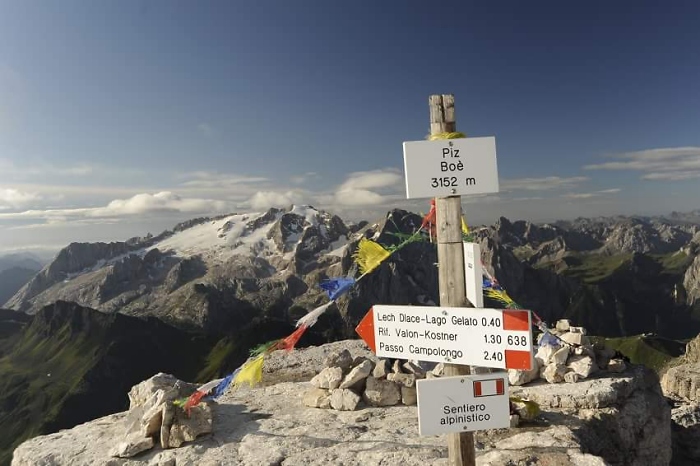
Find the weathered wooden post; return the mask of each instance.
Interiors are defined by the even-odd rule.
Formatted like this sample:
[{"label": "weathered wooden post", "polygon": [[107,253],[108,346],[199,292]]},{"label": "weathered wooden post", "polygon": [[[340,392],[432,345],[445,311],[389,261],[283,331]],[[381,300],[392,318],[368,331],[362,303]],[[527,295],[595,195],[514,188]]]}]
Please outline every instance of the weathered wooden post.
[{"label": "weathered wooden post", "polygon": [[416,380],[419,430],[421,435],[448,434],[449,466],[475,466],[473,431],[506,427],[510,426],[507,377],[502,374],[469,375],[470,366],[531,370],[532,356],[531,320],[529,311],[475,308],[466,296],[471,296],[479,306],[482,283],[481,273],[473,263],[479,260],[478,248],[463,244],[462,229],[461,196],[499,192],[495,137],[465,138],[455,131],[454,97],[450,95],[432,95],[430,99],[431,141],[408,141],[403,143],[407,198],[435,198],[438,255],[440,304],[437,308],[430,306],[374,304],[356,327],[357,332],[377,356],[398,359],[415,359],[446,364],[444,377]]},{"label": "weathered wooden post", "polygon": [[[460,195],[436,198],[437,245],[439,277],[439,297],[441,306],[460,307],[473,307],[466,297],[466,287],[464,265],[464,255],[461,225],[462,212]],[[456,131],[454,95],[431,95],[429,99],[431,136]],[[448,433],[449,465],[454,466],[475,466],[475,452],[472,432]],[[445,364],[445,376],[470,375],[470,367],[465,365]]]}]

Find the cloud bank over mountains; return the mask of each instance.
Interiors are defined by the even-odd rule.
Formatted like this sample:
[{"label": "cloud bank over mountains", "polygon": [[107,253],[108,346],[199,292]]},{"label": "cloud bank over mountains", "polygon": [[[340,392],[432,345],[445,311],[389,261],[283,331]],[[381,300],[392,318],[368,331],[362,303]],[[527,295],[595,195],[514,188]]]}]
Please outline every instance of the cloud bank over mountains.
[{"label": "cloud bank over mountains", "polygon": [[587,170],[609,170],[642,172],[641,180],[661,180],[674,181],[700,178],[700,147],[689,147],[662,148],[623,153],[611,156],[619,161],[614,161],[583,166]]},{"label": "cloud bank over mountains", "polygon": [[[124,224],[140,235],[155,218],[165,225],[196,216],[248,211],[257,211],[294,204],[308,204],[337,213],[351,220],[378,218],[394,207],[427,212],[429,199],[405,200],[404,172],[396,166],[330,176],[314,171],[280,177],[207,171],[149,174],[146,170],[78,164],[63,168],[47,163],[22,167],[0,158],[4,171],[0,173],[0,242],[7,243],[11,234],[18,240],[18,231],[57,228],[69,229],[77,227]],[[509,178],[501,176],[501,193],[463,197],[466,208],[474,223],[487,223],[502,215],[538,221],[584,215],[610,215],[623,212],[620,196],[626,192],[621,187],[596,185],[596,176],[552,176]],[[623,153],[606,157],[612,160],[581,167],[586,172],[627,172],[638,175],[642,182],[672,182],[700,177],[700,147],[677,147]]]}]

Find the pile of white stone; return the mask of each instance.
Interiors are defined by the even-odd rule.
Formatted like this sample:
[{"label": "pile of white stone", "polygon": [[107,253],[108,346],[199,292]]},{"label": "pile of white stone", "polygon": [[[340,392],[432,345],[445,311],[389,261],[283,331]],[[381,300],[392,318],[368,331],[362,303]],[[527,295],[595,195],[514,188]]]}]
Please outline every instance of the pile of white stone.
[{"label": "pile of white stone", "polygon": [[134,386],[129,393],[130,407],[123,425],[123,435],[114,446],[110,453],[112,457],[128,458],[159,445],[163,449],[180,447],[185,443],[194,441],[198,436],[212,432],[212,412],[208,402],[204,401],[187,413],[180,407],[174,405],[173,401],[188,396],[196,390],[196,385],[183,382],[169,374],[159,373],[149,379]]},{"label": "pile of white stone", "polygon": [[324,362],[325,368],[309,381],[313,387],[303,396],[303,404],[310,407],[327,408],[344,411],[356,410],[361,403],[376,407],[400,405],[417,405],[416,379],[435,377],[441,375],[443,367],[440,363],[430,371],[426,371],[417,364],[409,361],[379,359],[374,360],[364,357],[353,358],[349,350],[345,349],[339,352],[331,353]]},{"label": "pile of white stone", "polygon": [[569,320],[559,320],[554,329],[549,329],[538,337],[538,344],[531,370],[509,370],[509,385],[522,385],[539,379],[543,379],[550,383],[574,383],[586,378],[600,370],[606,370],[610,372],[622,372],[627,368],[624,360],[615,357],[616,351],[605,347],[595,347],[586,335],[586,330],[582,327],[571,326]]}]

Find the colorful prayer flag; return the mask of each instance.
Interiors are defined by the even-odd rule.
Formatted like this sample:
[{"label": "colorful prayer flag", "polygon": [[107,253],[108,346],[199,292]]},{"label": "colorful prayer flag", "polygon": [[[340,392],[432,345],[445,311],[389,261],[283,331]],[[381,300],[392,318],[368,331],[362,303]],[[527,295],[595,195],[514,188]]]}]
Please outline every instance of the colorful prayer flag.
[{"label": "colorful prayer flag", "polygon": [[329,299],[334,300],[345,293],[350,290],[355,283],[355,279],[351,277],[338,277],[325,280],[318,285],[327,292]]},{"label": "colorful prayer flag", "polygon": [[305,315],[297,321],[296,326],[299,327],[303,326],[310,327],[314,325],[317,321],[320,315],[324,313],[330,306],[334,301],[330,302],[316,308]]},{"label": "colorful prayer flag", "polygon": [[384,260],[389,257],[390,252],[377,243],[363,237],[360,241],[357,250],[354,255],[356,261],[359,267],[361,274],[364,275],[375,269]]}]

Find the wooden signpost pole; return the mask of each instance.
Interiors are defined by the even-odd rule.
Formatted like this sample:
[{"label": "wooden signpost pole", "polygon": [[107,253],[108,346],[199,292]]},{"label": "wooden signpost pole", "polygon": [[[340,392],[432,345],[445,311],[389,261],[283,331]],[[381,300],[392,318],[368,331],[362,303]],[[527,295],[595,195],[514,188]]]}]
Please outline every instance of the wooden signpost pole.
[{"label": "wooden signpost pole", "polygon": [[[440,306],[473,307],[466,297],[466,290],[463,243],[461,225],[462,212],[460,195],[436,198],[436,211]],[[456,131],[456,127],[453,95],[431,95],[429,99],[431,135]],[[475,466],[475,452],[472,432],[448,433],[449,466]],[[470,375],[470,366],[446,364],[444,374],[448,376]]]}]

